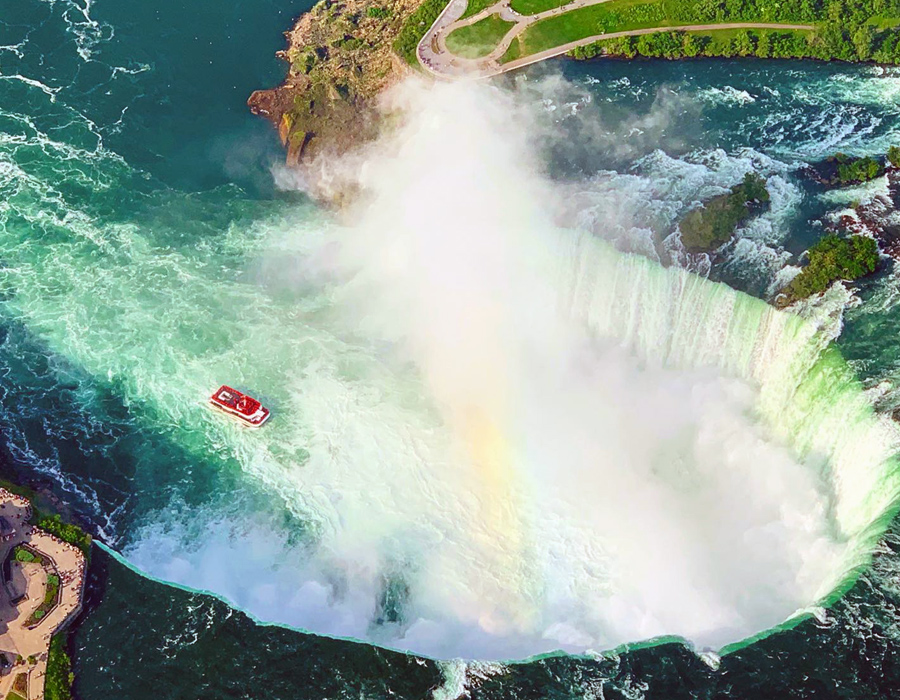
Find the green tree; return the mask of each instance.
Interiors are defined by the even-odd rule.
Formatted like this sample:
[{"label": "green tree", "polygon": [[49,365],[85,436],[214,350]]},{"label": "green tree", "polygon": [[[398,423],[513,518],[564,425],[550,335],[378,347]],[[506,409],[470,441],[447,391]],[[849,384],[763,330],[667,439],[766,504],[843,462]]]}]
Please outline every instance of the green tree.
[{"label": "green tree", "polygon": [[816,19],[817,15],[816,10],[812,1],[813,0],[801,0],[800,7],[800,17],[807,21],[812,21]]},{"label": "green tree", "polygon": [[702,48],[694,35],[686,32],[682,37],[682,49],[685,56],[690,57],[695,57],[699,55]]},{"label": "green tree", "polygon": [[636,50],[639,55],[650,57],[655,55],[655,48],[653,44],[653,40],[652,35],[647,34],[639,37],[636,44]]},{"label": "green tree", "polygon": [[748,56],[754,54],[756,50],[756,44],[749,31],[742,30],[735,36],[735,50],[739,56]]},{"label": "green tree", "polygon": [[635,37],[631,36],[627,36],[621,38],[621,54],[627,58],[633,58],[637,55],[636,42]]},{"label": "green tree", "polygon": [[871,273],[876,269],[878,261],[878,248],[874,240],[866,236],[854,235],[845,238],[829,233],[808,250],[809,263],[792,281],[784,291],[789,301],[803,298],[822,292],[837,280],[854,280]]},{"label": "green tree", "polygon": [[895,146],[891,146],[888,151],[887,158],[889,162],[892,166],[896,168],[900,168],[900,147]]},{"label": "green tree", "polygon": [[874,47],[875,33],[874,27],[867,23],[863,23],[854,32],[852,36],[853,44],[857,57],[861,60],[865,61],[871,59]]},{"label": "green tree", "polygon": [[846,12],[843,0],[829,0],[827,7],[827,19],[832,22],[839,23],[846,20]]},{"label": "green tree", "polygon": [[737,49],[735,40],[732,38],[727,38],[723,43],[720,51],[720,55],[724,57],[733,57],[737,55]]},{"label": "green tree", "polygon": [[772,49],[769,34],[770,33],[764,30],[759,32],[756,50],[756,56],[762,58],[767,58],[771,56]]}]

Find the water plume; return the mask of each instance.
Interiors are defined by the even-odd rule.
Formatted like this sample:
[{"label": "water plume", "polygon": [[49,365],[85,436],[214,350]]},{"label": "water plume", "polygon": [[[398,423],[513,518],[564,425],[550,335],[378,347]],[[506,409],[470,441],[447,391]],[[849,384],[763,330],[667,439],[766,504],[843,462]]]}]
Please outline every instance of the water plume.
[{"label": "water plume", "polygon": [[[828,345],[839,327],[831,315],[790,316],[717,283],[615,251],[596,236],[557,224],[571,202],[544,171],[534,100],[487,85],[409,83],[388,98],[396,128],[373,147],[331,166],[335,178],[357,183],[360,199],[338,217],[289,204],[219,226],[215,217],[144,216],[138,226],[73,209],[52,184],[11,168],[0,175],[14,192],[10,210],[34,227],[10,226],[3,240],[5,308],[47,347],[120,396],[129,420],[179,446],[171,465],[139,460],[128,488],[137,513],[120,528],[120,551],[134,565],[155,577],[214,592],[261,619],[447,658],[511,659],[558,649],[579,653],[670,634],[714,650],[780,623],[799,610],[830,600],[866,560],[897,498],[896,431],[876,416],[840,356]],[[247,432],[200,408],[204,397],[226,380],[263,397],[276,413],[265,429]],[[593,214],[593,228],[630,226],[628,207],[616,205]],[[92,174],[74,158],[62,160],[69,180]],[[232,470],[204,491],[202,473]],[[203,205],[187,200],[177,212]]]},{"label": "water plume", "polygon": [[[396,482],[404,494],[399,501],[378,502],[359,525],[392,523],[378,535],[399,542],[412,566],[402,571],[404,596],[399,626],[385,643],[431,654],[506,658],[557,649],[581,651],[666,635],[682,635],[702,647],[717,649],[774,625],[827,597],[865,557],[873,523],[891,507],[898,489],[891,456],[897,444],[893,429],[873,416],[839,357],[826,348],[835,327],[786,315],[732,290],[638,258],[620,256],[590,236],[555,226],[560,190],[542,174],[531,143],[533,111],[514,94],[491,87],[465,84],[426,87],[413,82],[392,93],[388,107],[400,116],[394,133],[349,162],[363,195],[336,236],[329,256],[337,324],[387,346],[390,356],[416,367],[438,416],[441,452],[403,454],[405,477],[369,452],[354,455],[360,478]],[[342,502],[340,541],[368,539],[376,551],[384,545],[362,532],[351,535],[344,519],[362,514]],[[375,432],[393,433],[399,426],[383,424]]]}]

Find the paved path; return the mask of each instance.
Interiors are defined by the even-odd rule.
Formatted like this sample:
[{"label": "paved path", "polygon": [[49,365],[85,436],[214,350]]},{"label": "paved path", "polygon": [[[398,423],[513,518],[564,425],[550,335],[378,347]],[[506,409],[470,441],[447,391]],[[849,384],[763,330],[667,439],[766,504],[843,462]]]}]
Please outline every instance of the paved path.
[{"label": "paved path", "polygon": [[[13,667],[10,673],[0,676],[0,697],[5,697],[16,676],[22,673],[27,674],[27,700],[39,700],[43,698],[49,646],[52,635],[67,625],[80,612],[85,578],[85,557],[79,549],[44,531],[30,526],[31,508],[27,500],[0,488],[0,514],[10,527],[11,533],[0,533],[0,563],[18,544],[26,544],[41,553],[60,577],[60,594],[58,604],[31,629],[24,624],[43,601],[47,578],[47,569],[38,563],[13,564],[12,584],[0,586],[0,651],[21,656],[25,661]],[[25,597],[14,606],[10,599],[11,587]],[[34,659],[34,664],[28,661],[29,656]]]},{"label": "paved path", "polygon": [[[467,7],[467,0],[451,0],[432,26],[423,37],[417,48],[417,55],[420,65],[435,77],[445,79],[468,77],[488,78],[567,53],[575,48],[589,44],[599,40],[672,31],[702,31],[734,29],[813,30],[815,26],[804,24],[749,23],[698,24],[674,27],[668,26],[600,34],[571,42],[503,64],[499,62],[513,41],[535,22],[580,8],[599,4],[611,0],[574,0],[568,4],[533,15],[523,16],[514,11],[510,6],[510,0],[501,0],[470,17],[460,20]],[[456,29],[473,24],[495,13],[505,20],[516,23],[490,53],[479,59],[467,59],[453,54],[446,46],[446,36]]]}]

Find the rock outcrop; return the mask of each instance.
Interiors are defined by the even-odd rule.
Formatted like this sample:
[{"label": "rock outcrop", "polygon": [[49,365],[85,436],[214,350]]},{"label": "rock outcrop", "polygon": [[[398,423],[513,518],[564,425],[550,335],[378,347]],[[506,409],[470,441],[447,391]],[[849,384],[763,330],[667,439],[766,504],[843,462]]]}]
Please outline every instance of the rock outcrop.
[{"label": "rock outcrop", "polygon": [[285,81],[277,88],[255,91],[247,101],[251,111],[266,118],[275,126],[286,149],[288,165],[296,165],[311,161],[317,154],[325,152],[339,154],[364,141],[376,137],[380,123],[375,108],[376,96],[408,73],[411,69],[392,51],[392,43],[399,33],[404,21],[419,4],[419,0],[323,0],[297,20],[293,28],[286,35],[289,46],[277,54],[290,66]]}]

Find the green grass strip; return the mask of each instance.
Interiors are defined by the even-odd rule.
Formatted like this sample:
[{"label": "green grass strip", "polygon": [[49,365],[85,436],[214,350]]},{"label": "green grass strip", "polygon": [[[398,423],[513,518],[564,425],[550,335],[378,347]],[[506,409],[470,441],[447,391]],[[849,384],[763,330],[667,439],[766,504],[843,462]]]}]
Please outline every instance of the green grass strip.
[{"label": "green grass strip", "polygon": [[499,61],[500,64],[504,64],[515,60],[521,57],[521,44],[518,36],[511,41],[510,45]]},{"label": "green grass strip", "polygon": [[516,12],[522,15],[533,15],[569,4],[573,0],[511,0],[510,7]]},{"label": "green grass strip", "polygon": [[564,44],[600,34],[663,26],[669,23],[661,4],[652,0],[610,0],[609,2],[577,9],[557,16],[541,20],[526,29],[521,36],[523,44],[523,55],[528,55],[557,47]]},{"label": "green grass strip", "polygon": [[493,14],[468,26],[458,28],[449,34],[446,39],[447,48],[453,53],[463,58],[474,59],[488,55],[497,45],[515,23],[503,20],[498,14]]},{"label": "green grass strip", "polygon": [[467,8],[460,18],[460,20],[476,15],[491,5],[496,4],[497,0],[468,0]]}]

